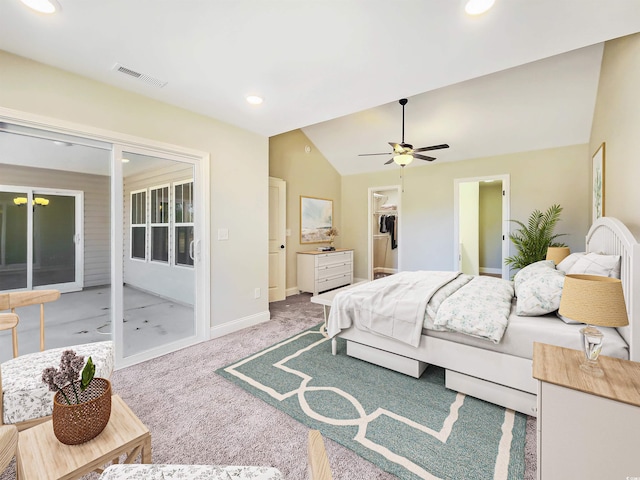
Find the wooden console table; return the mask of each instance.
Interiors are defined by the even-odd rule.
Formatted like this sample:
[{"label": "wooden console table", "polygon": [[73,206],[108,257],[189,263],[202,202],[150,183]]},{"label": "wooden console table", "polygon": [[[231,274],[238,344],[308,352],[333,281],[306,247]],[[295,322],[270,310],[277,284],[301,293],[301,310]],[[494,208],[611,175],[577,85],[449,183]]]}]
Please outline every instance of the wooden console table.
[{"label": "wooden console table", "polygon": [[69,480],[79,478],[86,474],[94,471],[101,473],[104,466],[109,462],[118,463],[120,455],[124,454],[128,455],[124,463],[132,463],[140,453],[142,463],[151,463],[151,436],[149,431],[117,394],[112,399],[112,407],[110,419],[104,430],[96,437],[88,442],[78,445],[65,445],[58,441],[54,434],[51,420],[20,432],[17,453],[17,480]]},{"label": "wooden console table", "polygon": [[534,342],[533,375],[538,381],[538,415],[537,419],[538,479],[546,480],[587,479],[631,479],[640,478],[640,462],[638,458],[638,437],[640,430],[640,363],[602,356],[598,362],[605,375],[596,378],[578,368],[585,354],[581,351]]}]

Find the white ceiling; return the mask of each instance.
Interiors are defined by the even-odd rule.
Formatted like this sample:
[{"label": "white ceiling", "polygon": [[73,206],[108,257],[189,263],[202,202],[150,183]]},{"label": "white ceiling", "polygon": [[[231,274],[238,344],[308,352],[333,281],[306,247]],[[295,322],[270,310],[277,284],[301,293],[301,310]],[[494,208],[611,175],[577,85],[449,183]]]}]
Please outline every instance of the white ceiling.
[{"label": "white ceiling", "polygon": [[[463,13],[464,0],[108,0],[58,0],[63,10],[54,16],[36,15],[17,0],[0,0],[0,49],[48,64],[230,123],[268,137],[300,127],[342,175],[380,168],[386,157],[357,158],[358,153],[385,152],[389,142],[401,140],[401,109],[396,100],[407,96],[405,140],[418,146],[449,142],[451,149],[437,151],[438,162],[587,142],[589,137],[602,46],[580,49],[640,30],[640,3],[636,0],[497,0],[493,10],[476,18]],[[111,70],[116,63],[168,83],[162,89]],[[252,92],[266,98],[261,106],[250,106],[243,98]]]}]

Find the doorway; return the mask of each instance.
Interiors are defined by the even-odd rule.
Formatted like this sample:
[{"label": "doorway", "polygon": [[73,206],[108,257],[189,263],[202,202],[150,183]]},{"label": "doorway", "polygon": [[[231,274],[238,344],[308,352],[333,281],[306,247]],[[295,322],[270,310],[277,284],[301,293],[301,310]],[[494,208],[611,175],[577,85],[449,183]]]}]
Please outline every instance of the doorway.
[{"label": "doorway", "polygon": [[400,269],[401,261],[401,216],[401,186],[374,187],[369,188],[368,197],[369,211],[368,234],[368,279],[372,280],[397,273]]},{"label": "doorway", "polygon": [[510,279],[510,269],[504,262],[509,250],[508,236],[509,228],[509,175],[497,175],[493,176],[458,179],[454,180],[454,268],[467,274],[476,275],[480,274],[498,276],[504,279]]}]

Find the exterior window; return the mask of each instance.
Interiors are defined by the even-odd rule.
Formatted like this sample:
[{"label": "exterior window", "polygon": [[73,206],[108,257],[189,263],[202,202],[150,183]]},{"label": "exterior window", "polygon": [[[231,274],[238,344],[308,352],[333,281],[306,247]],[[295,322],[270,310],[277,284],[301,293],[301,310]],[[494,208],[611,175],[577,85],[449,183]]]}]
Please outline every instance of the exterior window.
[{"label": "exterior window", "polygon": [[162,186],[150,189],[150,204],[151,252],[151,260],[155,261],[169,263],[169,186]]},{"label": "exterior window", "polygon": [[146,260],[146,191],[131,192],[131,258]]},{"label": "exterior window", "polygon": [[193,266],[193,259],[191,256],[191,247],[193,240],[194,233],[193,212],[193,181],[174,185],[174,256],[176,265],[189,266]]}]

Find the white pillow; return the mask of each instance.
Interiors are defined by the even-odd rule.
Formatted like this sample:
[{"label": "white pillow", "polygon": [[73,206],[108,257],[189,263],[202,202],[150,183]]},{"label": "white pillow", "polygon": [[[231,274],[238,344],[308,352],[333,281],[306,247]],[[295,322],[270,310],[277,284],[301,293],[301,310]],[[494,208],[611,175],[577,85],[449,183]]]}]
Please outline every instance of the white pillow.
[{"label": "white pillow", "polygon": [[561,319],[564,322],[568,324],[579,324],[583,323],[564,316],[559,313],[559,312],[560,311],[556,312],[557,317]]},{"label": "white pillow", "polygon": [[578,259],[578,261],[565,273],[572,274],[583,274],[603,276],[615,278],[620,278],[620,255],[605,255],[594,253],[589,253]]},{"label": "white pillow", "polygon": [[586,252],[577,252],[569,255],[562,260],[556,267],[556,269],[561,271],[566,274],[571,269],[580,258],[586,255]]},{"label": "white pillow", "polygon": [[529,278],[520,285],[517,293],[516,314],[520,316],[534,316],[543,315],[559,309],[565,274],[554,269],[549,269]]},{"label": "white pillow", "polygon": [[555,270],[555,263],[551,260],[542,260],[526,266],[519,271],[514,277],[514,288],[517,297],[519,295],[518,291],[521,284],[532,277],[544,272],[551,271]]}]

